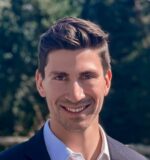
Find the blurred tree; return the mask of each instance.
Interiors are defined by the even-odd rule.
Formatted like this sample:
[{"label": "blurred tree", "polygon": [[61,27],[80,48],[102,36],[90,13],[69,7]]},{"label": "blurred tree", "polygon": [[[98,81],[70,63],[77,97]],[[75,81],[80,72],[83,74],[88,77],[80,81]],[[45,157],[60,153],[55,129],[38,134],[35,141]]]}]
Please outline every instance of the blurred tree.
[{"label": "blurred tree", "polygon": [[47,108],[43,104],[39,105],[45,101],[39,98],[35,88],[34,79],[34,73],[37,66],[37,45],[40,34],[46,30],[53,21],[59,18],[66,16],[78,16],[80,13],[81,7],[79,7],[80,2],[73,2],[70,0],[63,0],[65,1],[57,0],[16,0],[0,0],[0,82],[0,107],[1,105],[0,114],[0,135],[17,134],[25,135],[38,128],[38,127],[47,113]]},{"label": "blurred tree", "polygon": [[84,3],[82,13],[82,18],[89,19],[103,26],[103,29],[110,33],[110,49],[112,57],[113,73],[113,79],[111,92],[109,96],[105,105],[104,110],[102,114],[102,120],[105,127],[109,134],[118,139],[126,143],[135,142],[150,143],[149,134],[150,136],[150,111],[149,107],[150,103],[149,99],[150,91],[150,76],[149,72],[150,64],[150,38],[149,34],[150,30],[150,2],[145,0],[107,0],[103,1],[99,0],[85,0]]},{"label": "blurred tree", "polygon": [[94,21],[98,24],[102,25],[104,29],[110,33],[110,49],[112,57],[113,80],[112,87],[109,97],[107,99],[102,115],[102,121],[108,133],[114,137],[126,143],[135,142],[150,143],[149,134],[150,136],[150,115],[149,106],[150,84],[149,86],[150,76],[149,72],[150,64],[150,38],[149,34],[150,28],[150,12],[149,14],[150,2],[147,0],[107,0],[103,1],[99,0],[78,0],[74,1],[70,0],[19,0],[0,0],[0,82],[0,135],[17,134],[25,135],[37,129],[39,125],[43,122],[47,114],[47,109],[44,100],[39,97],[36,91],[34,81],[34,73],[37,66],[37,46],[39,35],[43,32],[57,19],[66,16],[77,16]]}]

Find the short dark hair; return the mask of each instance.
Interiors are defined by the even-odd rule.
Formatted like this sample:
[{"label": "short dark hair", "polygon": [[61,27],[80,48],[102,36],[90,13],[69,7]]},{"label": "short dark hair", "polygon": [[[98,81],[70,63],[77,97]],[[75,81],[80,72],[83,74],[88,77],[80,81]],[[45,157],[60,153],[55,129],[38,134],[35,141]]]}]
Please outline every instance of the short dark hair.
[{"label": "short dark hair", "polygon": [[89,21],[78,18],[68,17],[67,17],[57,21],[54,25],[49,28],[45,33],[41,35],[39,45],[38,52],[39,50],[39,64],[38,69],[44,79],[45,76],[44,71],[44,69],[47,63],[47,57],[49,53],[55,50],[65,49],[72,50],[91,48],[96,49],[96,48],[100,48],[100,52],[99,54],[100,58],[104,70],[104,74],[110,67],[111,69],[110,62],[110,57],[108,47],[108,34],[103,31],[98,25]]}]

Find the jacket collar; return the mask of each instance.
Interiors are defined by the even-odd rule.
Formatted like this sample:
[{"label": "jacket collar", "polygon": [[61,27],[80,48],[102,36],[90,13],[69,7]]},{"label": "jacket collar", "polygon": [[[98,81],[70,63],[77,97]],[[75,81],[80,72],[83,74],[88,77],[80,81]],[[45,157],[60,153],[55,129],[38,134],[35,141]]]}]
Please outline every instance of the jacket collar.
[{"label": "jacket collar", "polygon": [[[43,126],[30,140],[25,143],[25,156],[30,159],[33,160],[51,160],[47,151],[47,149],[44,141],[43,130]],[[118,150],[120,149],[115,147],[118,145],[114,145],[114,142],[115,140],[108,136],[107,137],[108,144],[110,155],[110,159],[113,160],[120,160],[120,155],[116,154],[116,150]]]},{"label": "jacket collar", "polygon": [[123,154],[121,147],[122,149],[122,146],[119,142],[112,138],[108,136],[107,137],[108,145],[109,149],[110,157],[111,160],[119,160],[123,158],[125,158],[124,156],[124,152]]},{"label": "jacket collar", "polygon": [[[43,126],[42,129],[36,134],[31,139],[25,143],[25,156],[30,159],[33,160],[51,160],[47,151],[47,149],[44,141],[43,130]],[[108,145],[109,149],[110,157],[111,160],[121,160],[119,159],[123,156],[122,155],[120,147],[122,146],[118,145],[118,142],[112,138],[108,136],[107,137]]]},{"label": "jacket collar", "polygon": [[30,159],[33,160],[50,160],[50,158],[47,151],[44,141],[43,130],[43,126],[42,129],[34,136],[27,142],[26,141],[25,148],[25,156]]}]

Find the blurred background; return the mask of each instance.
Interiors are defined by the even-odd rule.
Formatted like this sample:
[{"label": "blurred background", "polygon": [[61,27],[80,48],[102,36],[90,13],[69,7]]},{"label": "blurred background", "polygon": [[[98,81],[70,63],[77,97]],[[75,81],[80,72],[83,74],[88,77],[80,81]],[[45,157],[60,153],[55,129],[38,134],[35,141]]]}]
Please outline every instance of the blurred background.
[{"label": "blurred background", "polygon": [[100,25],[104,30],[110,34],[109,44],[112,61],[113,80],[111,90],[109,95],[106,99],[101,116],[100,120],[104,128],[109,135],[126,144],[133,144],[139,148],[143,147],[143,153],[148,155],[150,152],[150,69],[150,0],[62,0],[0,0],[0,151],[12,144],[7,138],[11,138],[12,142],[16,137],[28,137],[41,127],[48,116],[47,108],[44,100],[37,93],[34,80],[34,74],[37,67],[37,48],[39,37],[51,25],[58,19],[67,16],[73,16],[90,20]]}]

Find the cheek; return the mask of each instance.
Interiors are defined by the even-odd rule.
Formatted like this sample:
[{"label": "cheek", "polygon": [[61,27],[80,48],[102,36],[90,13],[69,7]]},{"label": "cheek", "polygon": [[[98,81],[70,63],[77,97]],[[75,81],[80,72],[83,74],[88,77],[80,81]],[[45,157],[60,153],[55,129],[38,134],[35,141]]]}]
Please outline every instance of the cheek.
[{"label": "cheek", "polygon": [[99,104],[100,102],[98,101],[102,101],[102,100],[104,96],[103,91],[101,89],[97,88],[95,88],[94,93],[95,99]]},{"label": "cheek", "polygon": [[62,85],[50,82],[48,84],[48,81],[45,85],[45,89],[46,97],[47,101],[53,104],[54,103],[56,102],[58,98],[62,96],[65,90],[63,85],[62,87]]},{"label": "cheek", "polygon": [[92,96],[96,98],[100,98],[100,97],[105,95],[105,84],[103,82],[95,81],[95,83],[92,83],[85,86],[87,87],[85,87],[87,92]]}]

